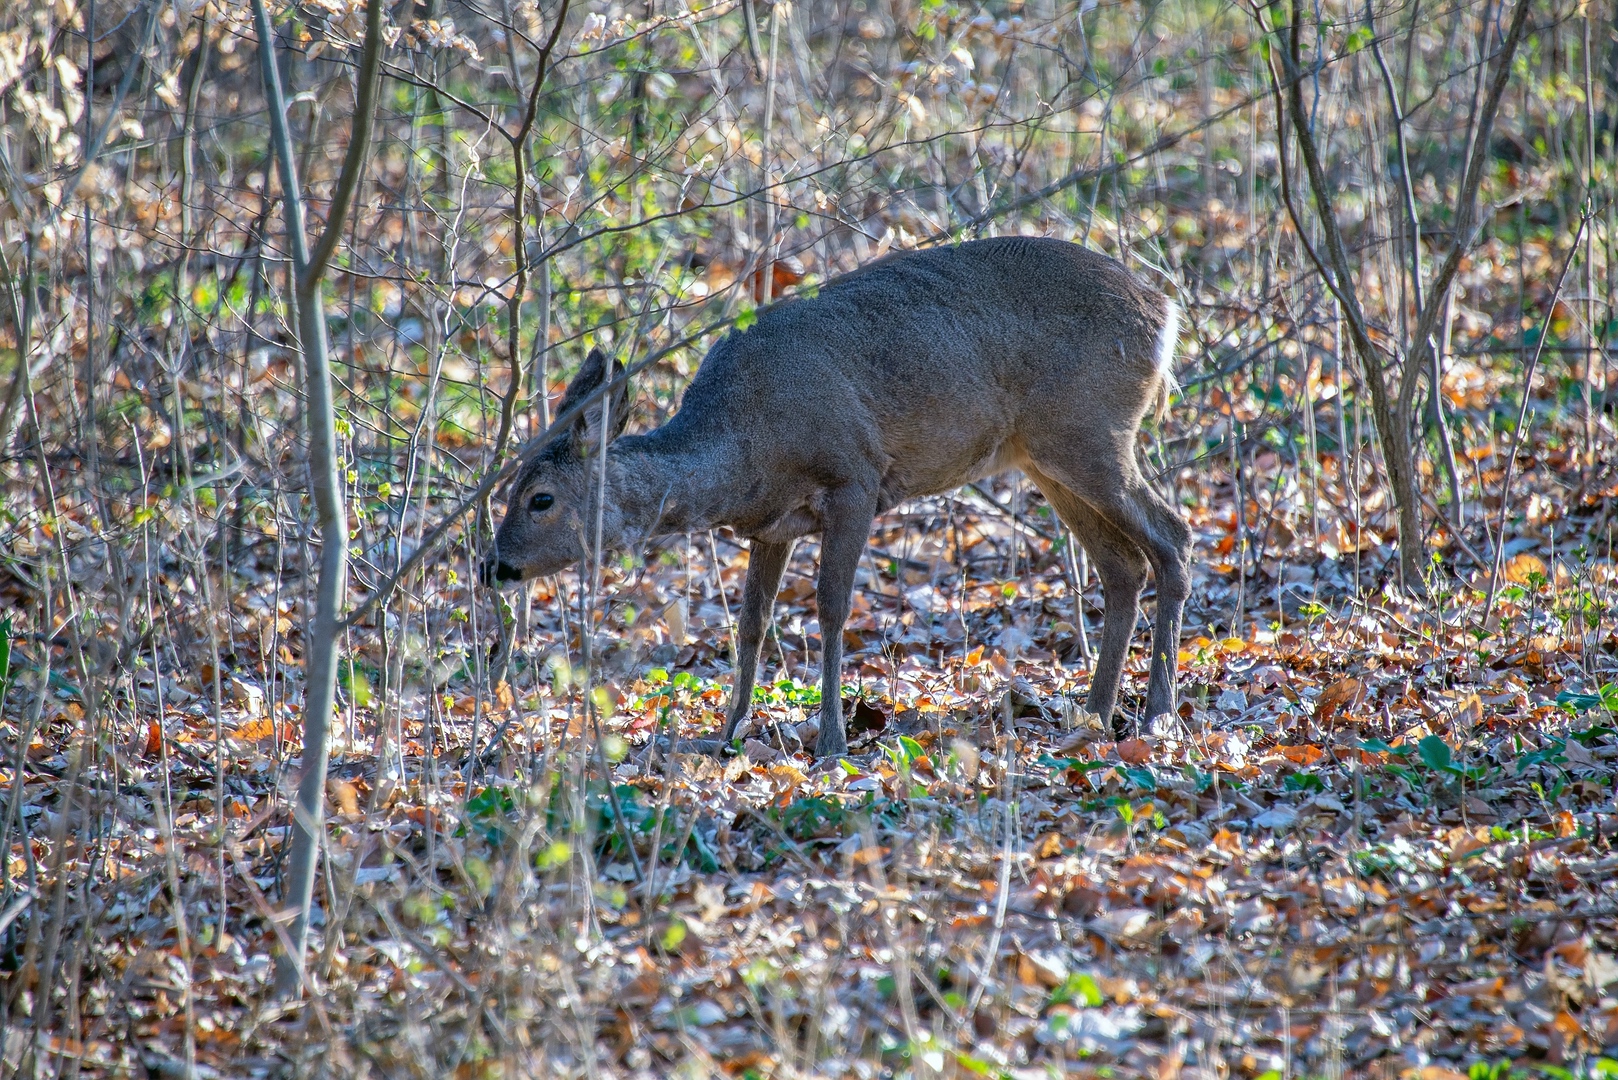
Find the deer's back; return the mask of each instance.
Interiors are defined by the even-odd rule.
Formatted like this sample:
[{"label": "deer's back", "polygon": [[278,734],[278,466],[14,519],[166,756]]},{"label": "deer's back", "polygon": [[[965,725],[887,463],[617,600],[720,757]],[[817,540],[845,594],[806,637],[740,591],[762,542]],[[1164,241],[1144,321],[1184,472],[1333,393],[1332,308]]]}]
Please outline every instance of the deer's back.
[{"label": "deer's back", "polygon": [[758,475],[829,485],[876,472],[885,504],[945,490],[1017,462],[1021,434],[1032,425],[1061,423],[1132,438],[1156,388],[1157,339],[1164,322],[1166,300],[1106,256],[1058,240],[1005,237],[893,256],[830,284],[818,296],[767,308],[750,330],[729,336],[712,349],[685,395],[680,412],[660,434],[676,441],[720,435],[739,441]]}]

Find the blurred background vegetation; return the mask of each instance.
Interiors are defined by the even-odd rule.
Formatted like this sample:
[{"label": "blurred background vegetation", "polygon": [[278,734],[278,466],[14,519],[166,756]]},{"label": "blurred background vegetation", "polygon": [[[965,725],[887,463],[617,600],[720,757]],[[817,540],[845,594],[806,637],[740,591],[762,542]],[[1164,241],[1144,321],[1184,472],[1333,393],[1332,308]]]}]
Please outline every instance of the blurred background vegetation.
[{"label": "blurred background vegetation", "polygon": [[[386,4],[376,134],[347,218],[326,220],[353,121],[363,2],[310,0],[270,7],[310,229],[341,234],[323,289],[353,564],[347,607],[372,595],[483,477],[545,428],[566,379],[592,344],[635,364],[633,431],[669,417],[706,347],[770,300],[795,296],[885,253],[986,235],[1056,235],[1112,254],[1183,305],[1179,395],[1140,452],[1197,528],[1201,582],[1186,624],[1214,639],[1249,636],[1383,589],[1482,590],[1503,559],[1559,541],[1609,558],[1617,486],[1611,344],[1618,333],[1618,8],[1607,0],[1332,0],[1264,5],[1216,0],[719,0],[408,0]],[[12,767],[0,853],[43,826],[22,813],[22,753],[42,745],[61,771],[99,768],[100,755],[168,754],[167,709],[189,704],[220,731],[227,715],[263,724],[269,777],[285,777],[295,759],[303,636],[318,550],[286,234],[251,8],[234,0],[11,0],[0,11],[0,586],[17,674],[3,708]],[[470,776],[511,725],[512,696],[579,694],[580,615],[602,632],[593,678],[630,680],[652,663],[723,674],[723,641],[694,655],[686,640],[735,580],[737,547],[703,537],[606,568],[616,599],[568,619],[572,577],[500,600],[473,585],[499,502],[458,519],[444,542],[343,633],[337,755],[397,757],[401,777],[440,755]],[[911,565],[1008,583],[1045,574],[1069,593],[1086,582],[1036,495],[1005,477],[960,510],[991,523],[904,556],[891,536],[868,582],[904,577]],[[95,905],[75,891],[48,918],[7,920],[7,948],[50,984],[68,949],[62,929]],[[995,610],[1037,650],[1084,629],[1009,583]],[[197,751],[189,796],[226,813],[226,755]],[[0,908],[54,877],[48,866],[0,858]],[[777,645],[789,672],[812,653],[801,623]],[[1397,470],[1411,477],[1402,523]]]},{"label": "blurred background vegetation", "polygon": [[[1357,551],[1398,534],[1366,391],[1340,308],[1307,251],[1325,243],[1295,138],[1277,139],[1282,90],[1298,82],[1368,329],[1395,381],[1421,312],[1416,300],[1449,250],[1490,67],[1514,10],[1494,3],[1301,8],[1301,67],[1292,78],[1265,43],[1295,12],[1216,4],[903,3],[575,6],[390,4],[376,141],[324,291],[361,589],[377,581],[435,511],[499,458],[499,404],[515,379],[515,442],[542,430],[560,385],[591,343],[629,363],[668,351],[638,382],[637,424],[666,418],[707,343],[766,299],[797,294],[885,252],[989,234],[1054,234],[1113,253],[1189,310],[1180,366],[1184,407],[1145,451],[1161,470],[1203,456],[1227,468],[1265,451],[1287,461],[1273,510],[1312,550]],[[58,544],[83,552],[89,594],[137,560],[300,564],[307,535],[297,351],[287,312],[287,258],[248,7],[100,3],[93,49],[84,49],[85,7],[22,2],[3,17],[0,240],[8,313],[2,346],[7,548],[19,570]],[[1409,416],[1423,493],[1481,549],[1489,482],[1476,470],[1515,424],[1520,388],[1491,392],[1491,372],[1521,371],[1541,344],[1561,450],[1593,464],[1608,430],[1605,343],[1613,328],[1612,169],[1618,62],[1613,13],[1594,4],[1533,7],[1481,159],[1480,214],[1437,326],[1443,387]],[[318,226],[347,141],[363,5],[335,1],[282,8],[275,21],[312,226]],[[524,219],[514,223],[514,138],[531,95],[538,113],[525,142]],[[98,613],[130,644],[146,618],[128,596]],[[440,589],[479,544],[484,520],[431,575]],[[537,54],[559,17],[565,26],[538,87]],[[167,614],[193,624],[202,588]],[[1572,267],[1549,313],[1559,268]]]}]

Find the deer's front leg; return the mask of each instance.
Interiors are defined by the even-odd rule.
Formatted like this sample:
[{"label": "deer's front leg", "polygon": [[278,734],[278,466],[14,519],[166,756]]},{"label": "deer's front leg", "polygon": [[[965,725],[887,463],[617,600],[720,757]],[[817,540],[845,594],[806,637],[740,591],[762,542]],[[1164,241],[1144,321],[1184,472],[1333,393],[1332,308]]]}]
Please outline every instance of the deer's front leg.
[{"label": "deer's front leg", "polygon": [[840,671],[843,648],[843,631],[850,609],[857,568],[869,535],[876,508],[874,493],[845,486],[829,494],[824,514],[817,601],[822,647],[822,700],[820,726],[815,752],[818,759],[847,753],[846,734],[842,712]]},{"label": "deer's front leg", "polygon": [[733,693],[726,725],[721,738],[722,743],[729,743],[739,725],[749,714],[762,642],[771,620],[773,602],[779,590],[780,582],[792,549],[792,542],[776,543],[753,540],[750,545],[750,556],[742,603],[738,621]]}]

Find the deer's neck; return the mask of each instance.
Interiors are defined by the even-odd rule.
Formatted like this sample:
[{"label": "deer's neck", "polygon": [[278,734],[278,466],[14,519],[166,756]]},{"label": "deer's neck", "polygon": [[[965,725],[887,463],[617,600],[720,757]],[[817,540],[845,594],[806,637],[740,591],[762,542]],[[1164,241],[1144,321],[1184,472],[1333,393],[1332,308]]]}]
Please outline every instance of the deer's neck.
[{"label": "deer's neck", "polygon": [[744,458],[729,438],[685,439],[655,432],[646,435],[620,438],[609,451],[609,474],[613,497],[621,510],[627,541],[645,540],[657,536],[703,530],[727,523],[733,515],[732,500],[749,485],[742,475]]}]

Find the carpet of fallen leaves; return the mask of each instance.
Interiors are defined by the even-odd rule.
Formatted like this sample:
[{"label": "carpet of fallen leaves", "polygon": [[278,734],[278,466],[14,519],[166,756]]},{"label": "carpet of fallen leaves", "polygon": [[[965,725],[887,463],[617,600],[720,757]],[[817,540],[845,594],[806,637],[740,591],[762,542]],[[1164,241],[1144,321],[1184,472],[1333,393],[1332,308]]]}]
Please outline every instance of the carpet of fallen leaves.
[{"label": "carpet of fallen leaves", "polygon": [[[814,762],[814,544],[801,544],[778,601],[754,723],[734,756],[658,754],[658,735],[702,735],[720,724],[746,549],[719,536],[607,571],[582,667],[578,587],[569,579],[536,588],[527,634],[489,694],[463,671],[387,681],[386,672],[446,663],[432,619],[354,649],[329,787],[329,841],[305,999],[278,1003],[268,981],[289,917],[278,909],[297,759],[297,609],[267,569],[239,594],[221,669],[129,672],[124,688],[141,718],[86,746],[77,690],[58,676],[46,696],[11,695],[5,731],[42,720],[3,785],[28,830],[7,868],[23,899],[6,910],[4,1068],[115,1076],[826,1076],[1473,1077],[1618,1075],[1618,835],[1612,469],[1544,452],[1520,483],[1522,507],[1490,617],[1482,614],[1488,576],[1443,532],[1434,535],[1435,575],[1421,599],[1388,583],[1393,546],[1331,509],[1311,544],[1304,492],[1347,506],[1331,463],[1308,489],[1261,451],[1242,523],[1217,465],[1187,472],[1199,564],[1181,657],[1180,714],[1120,742],[1082,709],[1086,664],[1057,660],[1078,645],[1070,564],[1034,496],[1010,480],[883,519],[847,633],[851,754]],[[440,596],[442,625],[490,611],[452,581]],[[1125,709],[1139,708],[1146,661],[1138,650],[1126,674]],[[1098,587],[1084,591],[1086,633],[1099,629]]]},{"label": "carpet of fallen leaves", "polygon": [[[1611,170],[1577,148],[1601,106],[1572,72],[1578,5],[1548,5],[1502,110],[1480,199],[1492,220],[1455,277],[1442,381],[1458,475],[1418,460],[1433,569],[1424,589],[1394,581],[1393,516],[1339,315],[1283,220],[1263,61],[1245,17],[1102,3],[1005,18],[901,3],[825,23],[861,49],[841,90],[792,121],[786,95],[756,157],[745,72],[688,60],[683,9],[677,51],[652,64],[652,28],[592,11],[567,67],[534,186],[544,276],[532,356],[570,367],[588,338],[645,357],[725,313],[756,242],[732,165],[815,224],[792,227],[814,281],[886,250],[960,221],[1087,242],[1174,281],[1188,318],[1174,414],[1140,449],[1193,528],[1197,563],[1181,654],[1182,708],[1121,740],[1082,709],[1102,599],[1036,494],[1011,477],[899,508],[878,523],[844,643],[852,751],[836,762],[810,758],[818,689],[813,542],[800,544],[776,604],[754,723],[728,757],[658,752],[721,724],[747,549],[726,534],[695,536],[500,602],[471,585],[477,530],[461,533],[346,638],[311,953],[297,1000],[270,992],[292,915],[285,909],[312,542],[279,239],[240,5],[149,5],[164,44],[146,63],[87,63],[85,85],[173,103],[182,73],[202,119],[194,232],[172,164],[179,123],[146,106],[118,126],[98,167],[73,168],[76,114],[70,5],[13,4],[63,47],[2,35],[10,98],[49,140],[6,159],[45,194],[38,226],[8,219],[7,293],[42,361],[0,454],[0,730],[0,1076],[77,1078],[996,1078],[1590,1080],[1618,1078],[1618,435],[1613,408]],[[509,352],[494,310],[515,251],[489,127],[400,82],[388,84],[376,158],[329,301],[355,543],[353,606],[490,466]],[[1413,198],[1436,265],[1454,229],[1440,126],[1476,114],[1482,68],[1451,66],[1451,43],[1491,40],[1491,8],[1319,10],[1314,98],[1357,274],[1377,347],[1397,350],[1407,318],[1399,212]],[[349,69],[308,35],[354,6],[322,0],[296,19],[302,164],[318,218],[347,107]],[[1339,108],[1378,84],[1342,65],[1377,21],[1412,28],[1401,50],[1423,184],[1394,201],[1379,114]],[[634,424],[666,414],[697,358],[678,350],[637,382]],[[978,181],[977,207],[1001,206],[1001,161],[1016,215],[928,210],[937,175]],[[965,71],[881,43],[914,7]],[[1080,162],[1097,130],[1097,163],[1119,154],[1069,205],[1036,193]],[[461,51],[487,9],[538,18],[524,0],[415,26]],[[704,119],[687,138],[619,95],[655,70],[646,100]],[[866,83],[905,133],[895,161],[867,120]],[[1146,689],[1142,631],[1120,701],[1134,721]],[[1099,74],[1069,140],[1061,102]],[[808,78],[818,59],[794,32],[785,48]],[[423,54],[389,77],[452,70]],[[136,27],[133,4],[86,14]]]}]

